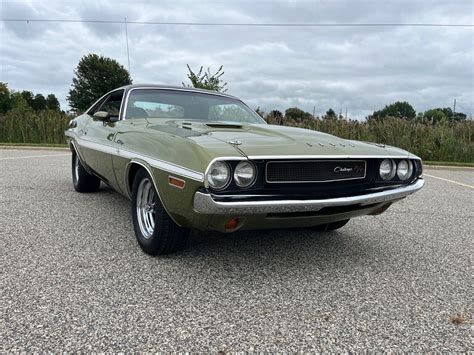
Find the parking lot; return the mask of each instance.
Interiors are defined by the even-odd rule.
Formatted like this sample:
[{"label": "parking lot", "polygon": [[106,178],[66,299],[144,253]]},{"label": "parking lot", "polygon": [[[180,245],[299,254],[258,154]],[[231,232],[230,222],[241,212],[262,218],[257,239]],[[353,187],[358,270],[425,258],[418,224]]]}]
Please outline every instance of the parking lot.
[{"label": "parking lot", "polygon": [[307,230],[277,230],[229,234],[193,232],[186,250],[166,257],[150,257],[141,251],[134,238],[129,201],[105,186],[96,194],[78,194],[73,189],[70,173],[70,155],[67,151],[27,150],[0,150],[1,321],[0,326],[0,351],[185,351],[355,351],[364,349],[406,351],[472,351],[472,278],[474,169],[425,169],[426,185],[422,191],[392,206],[384,215],[356,218],[339,231],[325,234]]}]

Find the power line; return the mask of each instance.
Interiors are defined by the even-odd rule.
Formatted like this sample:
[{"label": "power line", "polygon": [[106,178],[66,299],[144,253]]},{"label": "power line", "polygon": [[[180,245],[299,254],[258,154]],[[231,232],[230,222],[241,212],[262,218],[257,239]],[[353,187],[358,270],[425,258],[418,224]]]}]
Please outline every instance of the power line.
[{"label": "power line", "polygon": [[48,22],[71,23],[88,23],[111,24],[123,24],[146,25],[157,25],[180,26],[227,26],[250,27],[474,27],[474,24],[453,24],[431,23],[222,23],[200,22],[161,22],[147,21],[103,20],[89,20],[67,19],[30,19],[8,18],[2,18],[0,21],[7,22]]}]

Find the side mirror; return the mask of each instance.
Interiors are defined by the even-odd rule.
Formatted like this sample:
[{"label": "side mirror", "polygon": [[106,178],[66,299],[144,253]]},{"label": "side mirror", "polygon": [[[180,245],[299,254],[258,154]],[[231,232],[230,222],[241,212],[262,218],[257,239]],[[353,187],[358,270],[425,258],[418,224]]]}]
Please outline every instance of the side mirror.
[{"label": "side mirror", "polygon": [[113,116],[109,113],[105,111],[97,111],[93,116],[94,120],[96,120],[106,122],[115,122],[119,119],[118,118],[117,116]]}]

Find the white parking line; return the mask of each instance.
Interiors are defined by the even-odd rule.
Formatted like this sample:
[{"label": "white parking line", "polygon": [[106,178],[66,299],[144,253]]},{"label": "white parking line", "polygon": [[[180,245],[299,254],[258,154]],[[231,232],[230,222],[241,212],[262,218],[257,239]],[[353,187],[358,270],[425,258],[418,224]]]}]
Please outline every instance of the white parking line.
[{"label": "white parking line", "polygon": [[69,153],[65,153],[67,154],[54,154],[44,155],[30,156],[12,157],[8,157],[0,158],[0,160],[11,160],[22,159],[33,158],[50,157],[61,156],[65,156],[72,155]]},{"label": "white parking line", "polygon": [[442,177],[434,176],[429,174],[423,173],[423,176],[427,176],[433,178],[441,180],[455,184],[466,187],[473,189],[474,189],[474,186],[466,184],[452,180],[443,178]]}]

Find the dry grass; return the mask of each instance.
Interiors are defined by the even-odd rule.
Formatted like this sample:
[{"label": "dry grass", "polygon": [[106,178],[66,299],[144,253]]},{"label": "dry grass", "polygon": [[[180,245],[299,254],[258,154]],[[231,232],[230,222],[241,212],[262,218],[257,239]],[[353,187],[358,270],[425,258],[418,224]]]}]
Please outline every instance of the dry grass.
[{"label": "dry grass", "polygon": [[[311,129],[335,135],[347,139],[381,143],[399,147],[419,156],[424,160],[435,161],[474,163],[474,121],[467,120],[453,124],[447,123],[427,124],[395,118],[387,118],[381,121],[363,122],[351,120],[313,119],[305,119],[297,121],[283,119],[283,125]],[[272,124],[282,124],[271,117],[267,117],[267,121]]]}]

